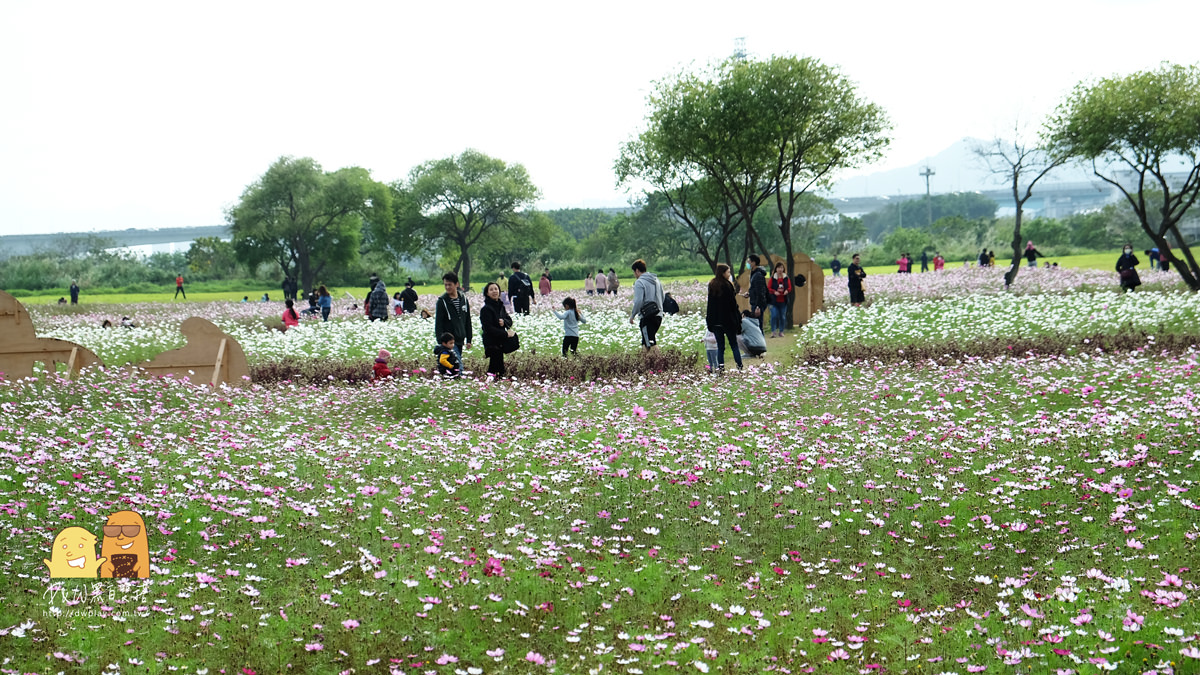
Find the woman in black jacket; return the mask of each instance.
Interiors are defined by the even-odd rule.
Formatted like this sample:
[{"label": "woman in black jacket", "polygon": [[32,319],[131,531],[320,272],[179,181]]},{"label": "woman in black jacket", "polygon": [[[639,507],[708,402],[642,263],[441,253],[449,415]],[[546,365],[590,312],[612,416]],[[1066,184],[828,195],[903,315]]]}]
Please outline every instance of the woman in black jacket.
[{"label": "woman in black jacket", "polygon": [[725,340],[728,341],[738,368],[742,370],[742,361],[736,338],[741,332],[741,316],[736,299],[736,292],[732,284],[730,268],[724,264],[717,264],[716,275],[708,284],[708,294],[706,310],[706,328],[716,336],[718,348],[718,369],[723,372],[724,366]]},{"label": "woman in black jacket", "polygon": [[500,286],[495,282],[490,282],[485,286],[483,307],[479,310],[485,355],[489,357],[487,372],[498,378],[504,376],[506,372],[504,361],[504,345],[506,340],[515,334],[511,329],[513,322],[500,298]]},{"label": "woman in black jacket", "polygon": [[1122,255],[1119,258],[1115,266],[1116,270],[1119,274],[1121,288],[1126,291],[1132,291],[1141,284],[1139,276],[1135,268],[1140,262],[1138,258],[1133,254],[1133,250],[1131,244],[1127,243],[1124,247]]}]

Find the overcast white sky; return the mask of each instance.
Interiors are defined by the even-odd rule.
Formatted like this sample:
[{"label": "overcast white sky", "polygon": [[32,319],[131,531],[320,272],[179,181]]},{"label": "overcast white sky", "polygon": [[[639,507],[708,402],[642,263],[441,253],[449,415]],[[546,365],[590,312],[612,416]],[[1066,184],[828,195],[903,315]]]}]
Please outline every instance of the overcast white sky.
[{"label": "overcast white sky", "polygon": [[966,136],[988,137],[1010,128],[1016,115],[1038,122],[1078,81],[1154,67],[1160,62],[1200,63],[1200,40],[1187,33],[1200,23],[1200,3],[1183,0],[847,2],[502,2],[47,2],[0,0],[0,234],[222,224],[224,211],[279,155],[312,156],[327,170],[358,164],[383,181],[402,179],[418,163],[475,148],[511,163],[523,163],[543,193],[542,208],[622,205],[628,197],[616,189],[611,168],[620,144],[639,131],[652,82],[682,68],[727,57],[742,36],[752,57],[794,53],[838,65],[867,99],[884,106],[894,124],[892,149],[874,171],[916,163]]}]

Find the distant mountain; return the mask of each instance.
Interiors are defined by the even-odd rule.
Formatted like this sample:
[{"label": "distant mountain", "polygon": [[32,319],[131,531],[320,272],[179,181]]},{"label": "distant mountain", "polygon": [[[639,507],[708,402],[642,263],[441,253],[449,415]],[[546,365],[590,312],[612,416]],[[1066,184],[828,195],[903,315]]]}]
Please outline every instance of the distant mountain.
[{"label": "distant mountain", "polygon": [[[920,175],[927,165],[935,173],[930,178],[930,189],[933,194],[968,191],[987,191],[1005,187],[1005,182],[990,172],[984,163],[974,152],[974,148],[987,142],[980,139],[964,138],[924,161],[902,168],[850,177],[838,182],[831,191],[831,196],[849,198],[856,197],[925,194],[925,178]],[[1091,182],[1096,180],[1088,168],[1068,166],[1059,168],[1046,178],[1046,183],[1068,183]]]}]

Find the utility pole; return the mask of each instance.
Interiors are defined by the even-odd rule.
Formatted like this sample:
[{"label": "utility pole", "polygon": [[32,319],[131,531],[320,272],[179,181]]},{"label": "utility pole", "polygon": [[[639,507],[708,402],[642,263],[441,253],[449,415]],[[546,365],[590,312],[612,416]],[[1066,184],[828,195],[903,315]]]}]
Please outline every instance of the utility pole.
[{"label": "utility pole", "polygon": [[932,212],[930,186],[930,177],[936,173],[926,164],[923,171],[918,174],[925,178],[926,185],[927,218],[928,221],[927,226],[932,226]]}]

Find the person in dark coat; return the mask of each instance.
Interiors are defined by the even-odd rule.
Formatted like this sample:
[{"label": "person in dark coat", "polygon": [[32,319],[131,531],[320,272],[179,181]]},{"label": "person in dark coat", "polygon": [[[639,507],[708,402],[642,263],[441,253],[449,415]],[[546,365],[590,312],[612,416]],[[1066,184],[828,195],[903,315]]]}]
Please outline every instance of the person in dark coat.
[{"label": "person in dark coat", "polygon": [[749,300],[751,315],[757,322],[761,331],[763,313],[767,308],[769,301],[767,283],[767,274],[766,269],[762,267],[760,257],[753,254],[748,257],[750,270],[749,290],[744,294]]},{"label": "person in dark coat", "polygon": [[479,313],[485,356],[489,357],[487,373],[499,378],[506,374],[504,346],[507,339],[515,334],[512,329],[513,322],[500,298],[500,286],[495,282],[489,282],[484,289],[484,301]]},{"label": "person in dark coat", "polygon": [[833,276],[836,277],[841,277],[840,272],[842,268],[842,264],[835,254],[830,264],[830,268]]},{"label": "person in dark coat", "polygon": [[671,295],[669,292],[664,294],[663,305],[663,310],[666,314],[673,315],[678,314],[680,310],[678,303]]},{"label": "person in dark coat", "polygon": [[514,313],[528,315],[530,311],[530,300],[533,299],[535,303],[534,290],[531,279],[527,273],[521,271],[521,263],[514,261],[511,265],[513,272],[509,279],[508,295],[513,305]]},{"label": "person in dark coat", "polygon": [[471,348],[473,331],[469,315],[469,306],[465,297],[459,286],[458,276],[453,272],[448,272],[443,275],[443,281],[446,292],[438,299],[435,309],[434,338],[448,332],[455,336],[455,349],[461,360],[462,350]]},{"label": "person in dark coat", "polygon": [[1124,247],[1123,252],[1116,264],[1116,270],[1119,274],[1121,288],[1126,291],[1132,291],[1141,284],[1140,278],[1135,268],[1140,262],[1138,258],[1134,255],[1131,244],[1127,243]]},{"label": "person in dark coat", "polygon": [[724,371],[724,362],[725,342],[728,341],[739,371],[743,367],[740,351],[737,345],[736,336],[741,333],[741,315],[738,307],[730,269],[726,264],[718,264],[714,278],[708,283],[708,294],[706,310],[706,327],[717,338],[718,354],[718,371]]},{"label": "person in dark coat", "polygon": [[385,285],[382,281],[378,281],[373,289],[368,296],[367,301],[367,313],[371,321],[379,320],[383,321],[387,321],[391,303]]},{"label": "person in dark coat", "polygon": [[402,305],[402,309],[404,313],[415,313],[417,309],[418,296],[413,287],[414,284],[411,278],[406,282],[405,290],[400,293],[400,298]]},{"label": "person in dark coat", "polygon": [[80,288],[76,280],[73,280],[69,289],[70,295],[70,305],[78,305],[79,296],[80,292]]},{"label": "person in dark coat", "polygon": [[848,269],[848,285],[851,304],[860,307],[865,300],[865,291],[862,282],[866,275],[860,264],[860,255],[853,255],[851,264]]},{"label": "person in dark coat", "polygon": [[929,271],[929,259],[927,251],[923,250],[920,258],[921,264],[921,272],[923,273]]},{"label": "person in dark coat", "polygon": [[1026,243],[1027,245],[1023,255],[1027,261],[1027,266],[1030,268],[1037,268],[1037,258],[1044,256],[1036,248],[1031,240]]}]

